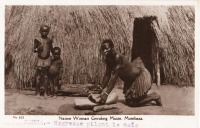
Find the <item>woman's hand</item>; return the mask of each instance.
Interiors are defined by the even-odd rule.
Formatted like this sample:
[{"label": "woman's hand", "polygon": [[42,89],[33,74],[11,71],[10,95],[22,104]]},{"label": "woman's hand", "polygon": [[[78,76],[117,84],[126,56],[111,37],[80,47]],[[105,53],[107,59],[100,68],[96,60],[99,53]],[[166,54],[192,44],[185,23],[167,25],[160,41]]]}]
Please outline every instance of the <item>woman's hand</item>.
[{"label": "woman's hand", "polygon": [[104,94],[103,92],[100,96],[100,99],[99,104],[105,104],[108,96],[108,94],[104,92]]}]

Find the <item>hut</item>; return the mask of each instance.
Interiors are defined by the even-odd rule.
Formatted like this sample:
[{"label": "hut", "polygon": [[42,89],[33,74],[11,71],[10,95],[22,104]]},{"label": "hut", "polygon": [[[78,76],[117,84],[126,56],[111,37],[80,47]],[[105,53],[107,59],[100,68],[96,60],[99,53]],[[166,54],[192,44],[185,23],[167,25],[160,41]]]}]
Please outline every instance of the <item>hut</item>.
[{"label": "hut", "polygon": [[71,6],[67,6],[5,6],[5,88],[23,88],[29,85],[34,76],[35,72],[34,68],[36,55],[32,51],[34,38],[39,35],[39,29],[42,24],[48,25],[51,27],[50,36],[54,36],[54,46],[60,47],[62,52],[61,54],[64,64],[63,82],[73,84],[85,84],[89,83],[96,84],[100,84],[105,70],[99,52],[99,46],[103,40],[109,38],[113,40],[116,50],[126,56],[131,61],[138,55],[142,56],[147,67],[151,73],[154,81],[158,84],[169,84],[181,86],[194,86],[194,48],[195,10],[193,6],[119,6]]}]

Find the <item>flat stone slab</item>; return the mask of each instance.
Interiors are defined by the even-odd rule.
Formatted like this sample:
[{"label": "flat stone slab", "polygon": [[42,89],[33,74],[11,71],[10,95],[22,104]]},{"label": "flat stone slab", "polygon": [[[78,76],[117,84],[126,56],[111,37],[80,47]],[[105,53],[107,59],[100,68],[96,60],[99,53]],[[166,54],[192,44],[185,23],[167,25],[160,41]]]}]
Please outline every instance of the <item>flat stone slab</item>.
[{"label": "flat stone slab", "polygon": [[92,102],[87,98],[83,98],[85,99],[75,99],[74,101],[75,107],[76,109],[87,110],[88,109],[89,110],[94,108],[92,107],[99,105],[97,104]]}]

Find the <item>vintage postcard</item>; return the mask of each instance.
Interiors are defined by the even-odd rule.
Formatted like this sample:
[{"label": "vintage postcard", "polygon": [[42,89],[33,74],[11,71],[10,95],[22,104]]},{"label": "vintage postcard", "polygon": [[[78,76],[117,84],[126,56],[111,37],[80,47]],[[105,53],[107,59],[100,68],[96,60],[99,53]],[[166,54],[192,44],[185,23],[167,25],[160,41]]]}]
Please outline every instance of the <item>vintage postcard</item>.
[{"label": "vintage postcard", "polygon": [[108,2],[97,1],[89,3],[87,1],[79,3],[73,2],[47,2],[43,3],[37,2],[24,3],[19,1],[14,3],[5,1],[1,8],[3,12],[1,16],[2,28],[2,49],[3,57],[2,74],[4,83],[2,85],[2,108],[1,112],[2,116],[1,122],[5,128],[48,127],[94,127],[98,128],[123,127],[135,128],[172,127],[194,128],[198,127],[199,88],[197,82],[198,69],[194,67],[198,64],[198,44],[197,44],[199,28],[199,2],[195,1],[154,1],[150,2],[146,1],[141,2],[137,1],[125,1],[117,3],[113,0]]}]

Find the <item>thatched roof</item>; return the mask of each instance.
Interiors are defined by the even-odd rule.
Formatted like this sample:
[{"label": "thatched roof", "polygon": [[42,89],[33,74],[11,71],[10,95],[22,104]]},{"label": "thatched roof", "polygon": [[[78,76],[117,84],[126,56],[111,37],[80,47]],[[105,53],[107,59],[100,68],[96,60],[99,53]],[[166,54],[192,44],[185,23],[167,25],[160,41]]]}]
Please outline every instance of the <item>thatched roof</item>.
[{"label": "thatched roof", "polygon": [[41,24],[46,24],[51,26],[50,36],[54,35],[54,46],[61,46],[62,54],[61,56],[64,61],[64,71],[63,80],[67,83],[99,83],[102,79],[104,67],[99,54],[99,47],[102,40],[106,38],[110,38],[114,41],[116,49],[130,59],[131,59],[131,50],[133,42],[133,30],[135,17],[156,16],[160,28],[155,28],[157,33],[158,42],[161,56],[161,65],[164,70],[165,82],[169,84],[190,85],[194,85],[194,7],[186,6],[6,6],[6,13],[5,17],[6,23],[5,38],[6,76],[12,74],[12,83],[9,79],[6,79],[6,84],[15,86],[17,81],[21,84],[26,82],[33,77],[35,69],[34,70],[35,56],[32,51],[32,43],[34,38],[39,35],[39,29]]}]

